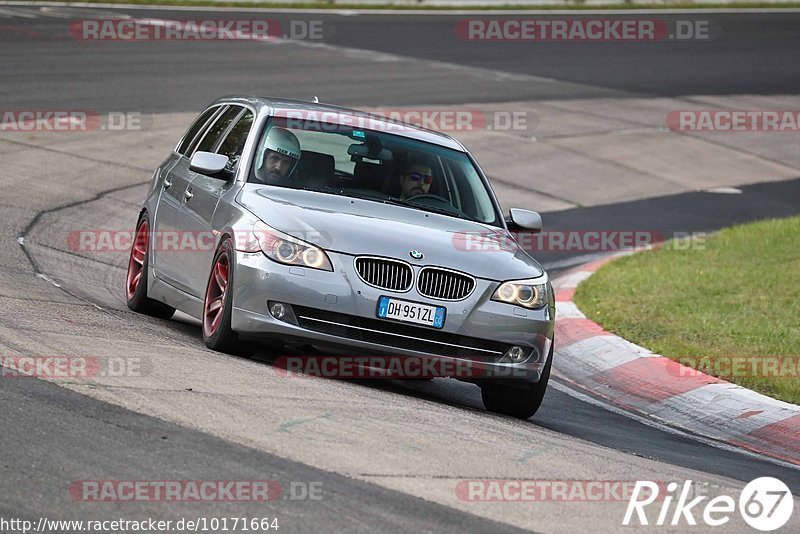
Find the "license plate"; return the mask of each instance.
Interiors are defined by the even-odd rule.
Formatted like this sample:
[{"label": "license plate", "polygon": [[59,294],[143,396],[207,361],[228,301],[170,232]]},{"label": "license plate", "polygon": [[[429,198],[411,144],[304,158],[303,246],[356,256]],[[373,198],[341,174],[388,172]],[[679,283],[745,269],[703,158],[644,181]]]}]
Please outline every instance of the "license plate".
[{"label": "license plate", "polygon": [[385,319],[389,319],[428,326],[439,329],[443,327],[446,314],[446,307],[434,306],[397,299],[386,296],[381,296],[378,302],[377,317]]}]

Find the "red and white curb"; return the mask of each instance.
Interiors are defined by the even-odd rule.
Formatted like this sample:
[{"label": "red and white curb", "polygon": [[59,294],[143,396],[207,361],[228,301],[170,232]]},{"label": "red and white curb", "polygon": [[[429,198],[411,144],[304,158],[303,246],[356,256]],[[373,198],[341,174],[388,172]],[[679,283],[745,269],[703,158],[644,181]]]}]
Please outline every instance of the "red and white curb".
[{"label": "red and white curb", "polygon": [[625,340],[607,331],[584,315],[572,300],[576,287],[606,262],[613,260],[613,256],[585,264],[554,280],[557,308],[555,332],[557,354],[553,366],[558,378],[617,407],[698,436],[800,466],[800,406],[776,400],[718,378],[701,373]]}]

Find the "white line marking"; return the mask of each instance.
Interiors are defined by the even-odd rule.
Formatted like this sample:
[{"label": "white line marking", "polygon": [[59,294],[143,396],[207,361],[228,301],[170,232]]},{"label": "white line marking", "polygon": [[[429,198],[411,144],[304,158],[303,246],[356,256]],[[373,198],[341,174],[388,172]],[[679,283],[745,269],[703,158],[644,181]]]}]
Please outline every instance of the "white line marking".
[{"label": "white line marking", "polygon": [[704,192],[722,194],[743,194],[742,190],[734,187],[715,187],[713,188],[705,189]]},{"label": "white line marking", "polygon": [[[607,384],[605,380],[598,380],[598,375],[620,366],[642,358],[650,358],[657,357],[653,353],[617,336],[596,334],[590,337],[558,348],[563,357],[554,362],[556,370],[563,376],[568,377],[571,381],[585,385],[587,390],[610,391],[617,392],[613,383]],[[559,312],[557,306],[557,326],[559,318]]]},{"label": "white line marking", "polygon": [[63,287],[54,280],[48,276],[42,273],[37,273],[36,276],[41,279],[45,280],[45,281],[50,283],[56,287],[59,288]]},{"label": "white line marking", "polygon": [[593,271],[587,271],[581,270],[569,274],[565,276],[559,277],[557,281],[553,285],[557,288],[576,288],[582,282],[590,277],[593,273]]},{"label": "white line marking", "polygon": [[608,255],[605,253],[595,253],[591,254],[588,254],[544,264],[541,265],[547,270],[567,268],[582,264],[591,262],[595,260],[600,259]]},{"label": "white line marking", "polygon": [[[425,59],[365,49],[347,47],[325,43],[299,40],[283,39],[270,39],[262,42],[272,45],[293,44],[309,48],[328,50],[345,53],[348,57],[380,63],[408,61],[421,63],[435,68],[448,69],[454,71],[460,71],[474,76],[499,82],[510,81],[523,81],[545,83],[558,83],[559,80],[534,75],[513,73],[496,70],[451,63],[443,61]],[[562,83],[573,85],[583,85],[577,83],[569,82]]]},{"label": "white line marking", "polygon": [[[687,430],[715,438],[740,440],[748,442],[750,433],[768,425],[781,422],[800,413],[800,407],[764,396],[735,384],[725,383],[711,383],[649,405],[643,410],[648,415],[654,415],[663,420],[674,421]],[[742,414],[752,412],[749,417],[741,418]]]},{"label": "white line marking", "polygon": [[560,319],[585,319],[586,317],[572,301],[556,301],[556,322]]},{"label": "white line marking", "polygon": [[[41,273],[36,273],[36,277],[41,279],[51,284],[57,288],[62,289],[61,285],[53,279],[45,274]],[[78,298],[81,300],[90,304],[95,308],[100,311],[105,311],[102,307],[88,300]]]},{"label": "white line marking", "polygon": [[123,19],[129,19],[131,16],[123,13],[115,12],[103,11],[95,9],[77,8],[65,5],[55,6],[46,5],[38,9],[43,16],[66,19],[78,19],[91,17],[98,18]]},{"label": "white line marking", "polygon": [[52,7],[46,6],[39,9],[41,13],[45,16],[57,18],[68,19],[75,19],[80,16],[80,10],[78,13],[66,11],[61,7]]},{"label": "white line marking", "polygon": [[11,18],[16,17],[32,19],[38,18],[38,15],[29,13],[23,10],[18,10],[4,9],[0,8],[0,15],[4,16],[4,18]]}]

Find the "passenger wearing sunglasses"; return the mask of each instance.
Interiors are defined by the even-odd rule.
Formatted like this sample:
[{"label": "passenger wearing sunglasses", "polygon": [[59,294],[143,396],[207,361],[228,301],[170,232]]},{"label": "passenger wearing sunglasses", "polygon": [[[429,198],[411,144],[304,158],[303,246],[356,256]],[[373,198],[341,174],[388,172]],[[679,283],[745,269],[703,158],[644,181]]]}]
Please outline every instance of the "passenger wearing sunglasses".
[{"label": "passenger wearing sunglasses", "polygon": [[400,176],[401,189],[400,198],[404,200],[411,197],[428,193],[433,180],[432,169],[428,166],[424,164],[411,161],[406,164],[404,171]]}]

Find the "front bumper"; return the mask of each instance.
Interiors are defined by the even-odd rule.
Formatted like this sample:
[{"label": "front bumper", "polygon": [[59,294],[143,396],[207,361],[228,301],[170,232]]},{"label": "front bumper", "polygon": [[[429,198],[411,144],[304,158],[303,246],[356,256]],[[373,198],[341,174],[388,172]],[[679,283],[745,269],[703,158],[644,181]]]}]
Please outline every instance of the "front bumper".
[{"label": "front bumper", "polygon": [[[260,253],[235,252],[232,327],[235,331],[300,344],[309,344],[355,355],[391,355],[421,358],[429,357],[468,362],[476,372],[465,379],[478,382],[490,379],[511,378],[532,382],[539,381],[552,345],[554,318],[552,309],[529,310],[489,300],[499,283],[478,278],[475,291],[463,301],[442,301],[421,296],[414,288],[402,294],[369,286],[360,279],[354,268],[352,255],[327,252],[335,270],[331,272],[277,264]],[[381,294],[447,308],[445,324],[440,330],[376,318],[376,305]],[[526,362],[513,364],[499,361],[511,346],[521,346],[530,354]],[[267,302],[280,302],[291,306],[292,313],[280,320],[270,314]]]}]

